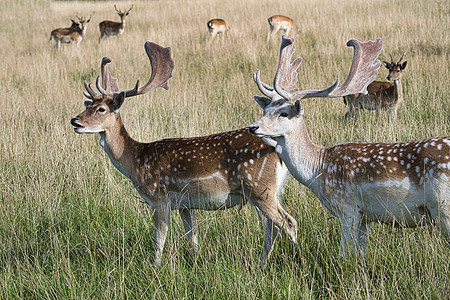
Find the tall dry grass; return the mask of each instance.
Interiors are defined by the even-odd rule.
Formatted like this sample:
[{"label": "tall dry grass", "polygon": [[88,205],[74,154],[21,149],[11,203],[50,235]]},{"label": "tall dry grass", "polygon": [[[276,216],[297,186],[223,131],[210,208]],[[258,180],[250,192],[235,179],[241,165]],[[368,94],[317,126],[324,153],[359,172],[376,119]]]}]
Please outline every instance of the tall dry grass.
[{"label": "tall dry grass", "polygon": [[[137,79],[147,80],[150,67],[142,47],[147,39],[172,48],[175,68],[169,91],[160,90],[126,101],[121,111],[126,126],[132,136],[140,141],[152,141],[160,138],[203,135],[248,126],[262,114],[251,96],[258,93],[251,74],[260,68],[264,82],[271,82],[277,63],[279,41],[266,45],[267,19],[271,14],[286,14],[295,20],[300,34],[296,37],[295,54],[304,58],[298,74],[301,89],[322,88],[347,75],[353,51],[344,45],[349,38],[364,40],[382,37],[384,42],[381,58],[398,57],[405,51],[408,64],[403,76],[405,102],[400,106],[397,125],[389,124],[387,113],[383,114],[382,125],[376,129],[374,113],[364,112],[357,126],[342,128],[341,118],[346,110],[341,100],[306,100],[305,119],[312,139],[318,144],[327,145],[349,141],[395,141],[449,135],[449,5],[448,1],[350,1],[314,0],[294,1],[191,1],[81,2],[13,1],[0,1],[0,85],[1,107],[0,112],[0,298],[244,298],[446,298],[449,294],[449,239],[439,228],[395,229],[385,226],[373,226],[366,260],[338,259],[339,225],[306,188],[290,179],[283,196],[284,206],[299,223],[298,245],[290,246],[280,237],[267,269],[260,269],[257,264],[263,238],[261,227],[253,208],[198,213],[202,255],[192,256],[176,211],[173,215],[162,268],[152,268],[153,248],[150,212],[129,183],[109,162],[95,135],[76,135],[69,124],[70,118],[83,111],[83,80],[94,81],[99,72],[101,58],[106,55],[112,58],[111,71],[123,89],[131,88]],[[79,46],[67,45],[57,53],[48,40],[52,29],[69,25],[74,14],[88,15],[94,11],[96,15],[89,25],[86,36]],[[114,3],[123,8],[134,4],[123,36],[98,43],[98,23],[104,19],[119,20],[113,7]],[[208,46],[207,20],[216,17],[224,18],[231,27],[231,39]],[[387,71],[381,69],[378,79],[384,80]]]}]

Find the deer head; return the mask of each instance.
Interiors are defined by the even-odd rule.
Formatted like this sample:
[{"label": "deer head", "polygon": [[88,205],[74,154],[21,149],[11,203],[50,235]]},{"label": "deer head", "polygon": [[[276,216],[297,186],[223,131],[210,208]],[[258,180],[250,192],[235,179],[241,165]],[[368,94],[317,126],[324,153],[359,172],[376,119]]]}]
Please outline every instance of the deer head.
[{"label": "deer head", "polygon": [[399,80],[401,77],[402,71],[406,68],[407,62],[407,61],[402,62],[403,57],[407,53],[404,53],[396,64],[393,60],[392,55],[390,55],[391,61],[390,63],[383,61],[384,66],[389,70],[389,75],[388,73],[387,79],[392,81]]},{"label": "deer head", "polygon": [[340,97],[351,94],[360,93],[367,94],[367,87],[375,78],[381,63],[378,59],[374,64],[373,62],[382,50],[382,42],[380,38],[376,40],[363,43],[352,38],[346,45],[354,48],[354,52],[352,64],[347,78],[343,84],[338,87],[339,79],[333,84],[327,88],[320,90],[304,90],[291,92],[291,90],[297,90],[297,70],[303,59],[299,57],[291,63],[292,56],[294,52],[294,39],[283,36],[280,52],[278,68],[272,86],[267,85],[260,80],[260,73],[258,70],[254,76],[254,80],[258,87],[265,97],[255,96],[255,99],[264,110],[264,116],[250,127],[251,133],[261,136],[269,136],[276,137],[289,130],[293,130],[295,126],[289,124],[303,115],[303,110],[301,106],[301,100],[309,98],[329,98]]},{"label": "deer head", "polygon": [[126,97],[132,97],[146,93],[155,88],[160,87],[168,89],[168,81],[172,76],[172,71],[174,67],[174,63],[171,57],[171,49],[168,47],[165,48],[152,42],[147,41],[144,46],[151,65],[151,75],[147,83],[140,87],[139,79],[134,88],[130,90],[122,91],[119,90],[117,79],[111,76],[107,65],[112,61],[107,57],[103,57],[101,64],[101,68],[102,84],[99,83],[99,77],[97,77],[96,84],[99,93],[95,92],[91,85],[86,82],[84,83],[86,90],[83,95],[92,101],[85,101],[86,110],[78,116],[72,119],[71,123],[74,127],[75,132],[80,133],[88,133],[103,132],[120,118],[119,111]]},{"label": "deer head", "polygon": [[132,9],[134,5],[133,5],[127,10],[122,11],[118,9],[117,8],[115,4],[114,7],[115,9],[122,21],[126,19],[125,18],[129,15],[129,13]]}]

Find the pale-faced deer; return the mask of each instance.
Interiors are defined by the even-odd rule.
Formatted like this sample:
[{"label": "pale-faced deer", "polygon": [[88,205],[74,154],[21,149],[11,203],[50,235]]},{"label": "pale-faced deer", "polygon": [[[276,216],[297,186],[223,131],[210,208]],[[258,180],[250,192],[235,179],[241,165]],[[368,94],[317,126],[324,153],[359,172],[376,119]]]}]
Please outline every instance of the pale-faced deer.
[{"label": "pale-faced deer", "polygon": [[85,102],[86,110],[71,120],[76,133],[100,133],[100,143],[115,167],[132,181],[133,185],[141,196],[152,208],[155,231],[155,264],[160,263],[169,224],[170,212],[174,209],[179,210],[188,237],[192,242],[195,250],[199,249],[195,213],[194,209],[215,210],[229,208],[249,202],[255,206],[263,223],[265,234],[264,247],[260,262],[265,263],[269,256],[279,228],[295,242],[297,233],[297,223],[280,205],[277,195],[281,188],[287,170],[273,148],[264,143],[261,139],[253,136],[248,132],[248,128],[201,137],[168,139],[158,141],[151,143],[141,143],[131,138],[124,127],[119,111],[126,97],[131,97],[146,93],[154,88],[161,87],[168,89],[168,82],[174,67],[170,48],[164,48],[154,43],[146,42],[145,48],[151,64],[152,71],[151,76],[147,83],[141,87],[138,81],[134,89],[126,91],[119,91],[117,80],[110,75],[107,64],[112,60],[104,56],[101,66],[103,83],[101,87],[97,78],[98,95],[85,81],[85,96],[93,101]]},{"label": "pale-faced deer", "polygon": [[117,22],[106,20],[99,23],[99,27],[100,33],[99,42],[105,37],[114,35],[118,37],[124,32],[125,26],[125,22],[126,18],[129,14],[133,7],[133,5],[127,10],[122,11],[118,9],[117,8],[115,4],[114,7],[118,14],[121,20],[121,22]]},{"label": "pale-faced deer", "polygon": [[376,124],[378,127],[381,110],[391,110],[391,121],[393,124],[396,120],[398,107],[403,100],[403,93],[401,79],[402,71],[406,68],[407,62],[402,60],[404,55],[403,55],[397,63],[394,62],[391,55],[391,63],[383,61],[384,66],[389,70],[389,73],[387,79],[393,82],[373,81],[367,88],[368,94],[356,94],[344,96],[344,103],[348,106],[349,110],[344,116],[344,127],[348,121],[352,116],[354,124],[355,124],[361,109],[376,110]]},{"label": "pale-faced deer", "polygon": [[364,253],[368,240],[368,229],[370,221],[412,227],[428,223],[433,223],[439,220],[446,233],[450,233],[450,137],[434,138],[416,141],[389,143],[351,142],[328,147],[322,147],[314,144],[310,139],[303,120],[304,112],[300,102],[304,99],[319,97],[341,97],[348,94],[364,93],[368,84],[374,79],[381,63],[372,64],[382,49],[381,39],[364,43],[352,39],[346,44],[354,47],[354,57],[348,77],[342,86],[337,87],[338,82],[323,90],[289,91],[297,88],[297,69],[301,62],[301,57],[291,62],[294,39],[287,39],[283,37],[278,68],[272,87],[261,82],[258,71],[254,78],[260,90],[266,97],[255,96],[255,99],[264,110],[264,116],[249,127],[250,132],[259,137],[271,137],[276,139],[271,143],[294,177],[311,190],[331,213],[339,218],[341,226],[341,238],[340,255],[356,249],[358,253]]},{"label": "pale-faced deer", "polygon": [[219,38],[219,34],[224,34],[222,35],[228,36],[229,32],[229,28],[227,26],[226,22],[222,19],[211,19],[211,20],[207,22],[208,32],[209,30],[210,36],[210,40],[209,42],[211,43],[213,39],[217,36],[218,40]]},{"label": "pale-faced deer", "polygon": [[290,33],[295,34],[295,28],[294,23],[292,19],[286,16],[280,15],[275,15],[268,18],[268,22],[270,27],[267,39],[267,42],[276,35],[278,31],[283,30],[285,31],[285,36],[289,36]]},{"label": "pale-faced deer", "polygon": [[55,29],[51,32],[50,41],[52,37],[55,42],[55,49],[60,49],[62,43],[74,43],[77,45],[80,43],[86,33],[87,25],[95,14],[94,12],[87,20],[85,17],[79,17],[78,14],[76,16],[79,22],[78,23],[71,19],[72,23],[71,27],[67,28],[61,28]]}]

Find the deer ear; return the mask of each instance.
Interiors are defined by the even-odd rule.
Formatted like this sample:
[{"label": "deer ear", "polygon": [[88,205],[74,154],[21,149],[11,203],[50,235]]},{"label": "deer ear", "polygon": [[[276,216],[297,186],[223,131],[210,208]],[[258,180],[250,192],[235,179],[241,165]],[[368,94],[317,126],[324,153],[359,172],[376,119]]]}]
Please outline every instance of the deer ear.
[{"label": "deer ear", "polygon": [[272,100],[271,99],[266,97],[260,96],[255,95],[254,98],[255,101],[259,104],[262,109],[264,109],[270,104]]},{"label": "deer ear", "polygon": [[123,91],[118,94],[114,94],[113,103],[113,109],[115,113],[119,113],[118,112],[124,101],[125,97],[125,91],[124,93]]},{"label": "deer ear", "polygon": [[93,101],[84,101],[84,104],[87,109],[92,103],[93,105]]},{"label": "deer ear", "polygon": [[296,100],[295,104],[294,105],[294,112],[297,117],[301,117],[299,116],[303,115],[303,110],[301,106],[300,100]]},{"label": "deer ear", "polygon": [[404,70],[406,68],[407,62],[406,60],[405,63],[404,61],[400,68],[402,70]]},{"label": "deer ear", "polygon": [[391,64],[385,61],[383,61],[383,65],[388,69],[390,69]]}]

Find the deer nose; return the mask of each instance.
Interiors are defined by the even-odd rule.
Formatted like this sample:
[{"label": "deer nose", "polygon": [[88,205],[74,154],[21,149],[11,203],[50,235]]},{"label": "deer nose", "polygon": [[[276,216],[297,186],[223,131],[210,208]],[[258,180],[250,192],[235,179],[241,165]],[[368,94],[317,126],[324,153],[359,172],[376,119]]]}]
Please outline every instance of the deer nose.
[{"label": "deer nose", "polygon": [[249,131],[251,134],[255,134],[256,132],[257,129],[258,131],[259,127],[260,126],[254,125],[250,125],[249,130]]},{"label": "deer nose", "polygon": [[77,117],[72,118],[71,121],[71,125],[75,127],[79,127],[81,125],[77,124],[77,122],[79,119],[78,115]]}]

